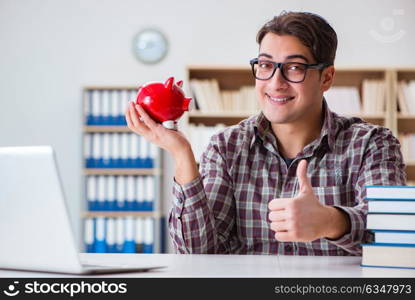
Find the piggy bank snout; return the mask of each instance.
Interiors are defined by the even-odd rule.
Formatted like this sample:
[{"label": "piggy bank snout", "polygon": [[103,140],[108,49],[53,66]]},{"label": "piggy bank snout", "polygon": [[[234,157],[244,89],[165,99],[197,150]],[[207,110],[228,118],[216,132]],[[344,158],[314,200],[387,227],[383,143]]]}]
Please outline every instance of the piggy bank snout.
[{"label": "piggy bank snout", "polygon": [[142,103],[145,104],[149,105],[150,104],[152,100],[151,96],[145,96],[143,99]]},{"label": "piggy bank snout", "polygon": [[195,101],[191,98],[190,98],[188,106],[188,110],[189,112],[195,110]]}]

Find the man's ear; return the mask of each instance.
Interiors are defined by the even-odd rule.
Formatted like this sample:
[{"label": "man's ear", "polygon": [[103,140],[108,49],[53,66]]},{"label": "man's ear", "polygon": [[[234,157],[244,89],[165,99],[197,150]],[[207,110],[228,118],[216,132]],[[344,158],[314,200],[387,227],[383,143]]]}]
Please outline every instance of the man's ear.
[{"label": "man's ear", "polygon": [[322,92],[324,92],[328,90],[331,86],[334,80],[335,73],[335,69],[333,65],[326,67],[323,71],[321,77],[321,86]]}]

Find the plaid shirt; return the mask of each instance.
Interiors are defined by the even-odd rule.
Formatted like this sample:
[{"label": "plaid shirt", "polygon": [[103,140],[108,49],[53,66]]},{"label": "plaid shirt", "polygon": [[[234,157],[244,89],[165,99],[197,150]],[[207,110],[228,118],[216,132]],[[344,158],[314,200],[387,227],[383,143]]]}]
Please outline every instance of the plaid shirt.
[{"label": "plaid shirt", "polygon": [[[366,123],[360,119],[342,117],[330,111],[324,100],[323,107],[325,118],[320,137],[309,144],[297,155],[289,167],[279,153],[275,136],[268,121],[262,113],[241,122],[213,136],[208,147],[202,156],[200,166],[200,176],[191,182],[182,186],[175,182],[173,187],[174,201],[169,217],[170,233],[176,250],[180,253],[282,254],[287,255],[361,255],[361,243],[372,241],[372,235],[366,229],[367,202],[365,198],[365,185],[405,185],[406,178],[399,142],[388,129]],[[270,227],[268,203],[273,199],[294,197],[298,192],[298,182],[295,169],[302,158],[308,160],[308,174],[314,191],[321,203],[342,209],[350,217],[351,231],[338,239],[334,240],[323,238],[308,242],[280,242],[276,240]]]}]

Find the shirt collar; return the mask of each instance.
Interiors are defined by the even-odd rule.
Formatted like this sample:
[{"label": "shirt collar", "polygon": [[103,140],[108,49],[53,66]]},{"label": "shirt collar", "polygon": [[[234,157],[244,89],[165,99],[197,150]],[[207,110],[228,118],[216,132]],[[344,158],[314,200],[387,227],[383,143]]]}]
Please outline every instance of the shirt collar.
[{"label": "shirt collar", "polygon": [[254,135],[251,141],[250,146],[251,148],[257,139],[262,139],[260,140],[265,141],[265,137],[270,129],[270,123],[266,118],[262,111],[257,115],[257,116],[254,122]]}]

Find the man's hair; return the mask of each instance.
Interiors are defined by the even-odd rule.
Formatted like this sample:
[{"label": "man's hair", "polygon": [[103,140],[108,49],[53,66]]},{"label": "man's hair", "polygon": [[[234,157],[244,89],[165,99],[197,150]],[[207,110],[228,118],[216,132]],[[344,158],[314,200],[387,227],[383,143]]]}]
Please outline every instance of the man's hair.
[{"label": "man's hair", "polygon": [[324,18],[316,14],[305,12],[289,12],[283,11],[280,15],[276,16],[262,27],[257,34],[257,41],[259,45],[267,33],[273,33],[279,35],[289,35],[297,37],[301,42],[304,45],[310,49],[310,51],[317,63],[325,63],[334,64],[337,46],[337,34]]}]

